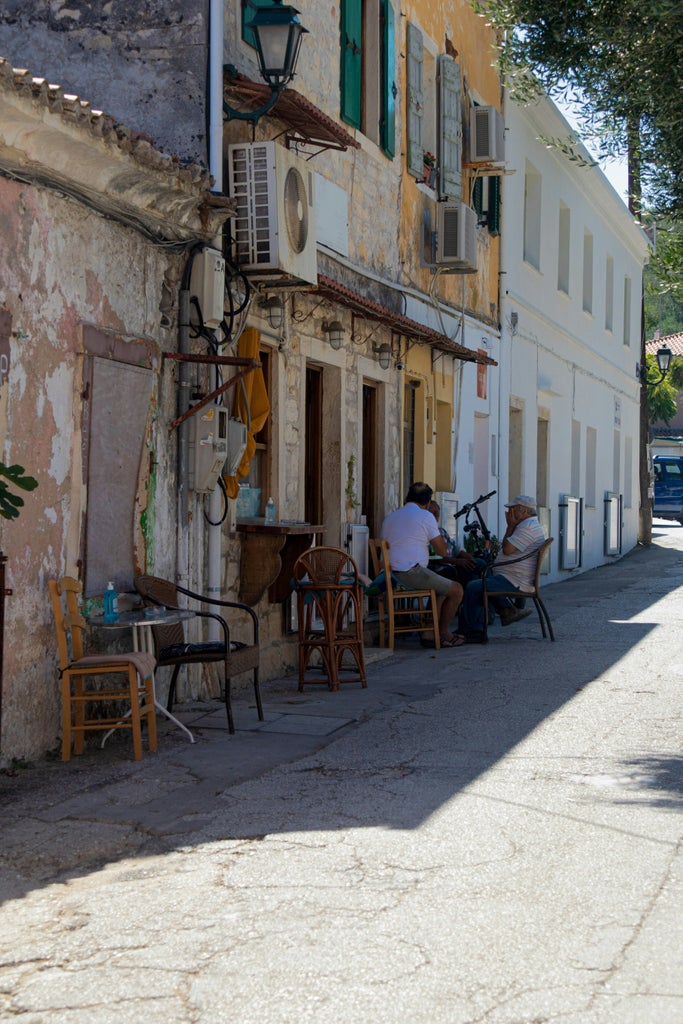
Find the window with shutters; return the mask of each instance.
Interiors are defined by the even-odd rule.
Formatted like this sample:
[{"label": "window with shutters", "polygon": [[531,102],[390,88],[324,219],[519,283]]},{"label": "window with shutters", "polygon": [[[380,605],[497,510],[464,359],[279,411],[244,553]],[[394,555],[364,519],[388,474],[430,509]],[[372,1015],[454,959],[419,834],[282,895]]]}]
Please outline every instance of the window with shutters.
[{"label": "window with shutters", "polygon": [[[406,127],[408,172],[418,179],[433,186],[441,199],[459,200],[462,195],[462,97],[460,67],[450,54],[434,55],[426,44],[422,32],[409,21],[406,36],[407,66]],[[426,172],[433,154],[437,174],[430,175]]]},{"label": "window with shutters", "polygon": [[472,191],[472,205],[478,217],[478,224],[487,228],[491,236],[498,236],[500,232],[500,176],[480,176],[475,179]]},{"label": "window with shutters", "polygon": [[341,116],[343,120],[362,131],[366,136],[378,145],[387,156],[393,157],[395,152],[395,103],[397,91],[395,80],[395,17],[391,0],[342,0],[341,12]]}]

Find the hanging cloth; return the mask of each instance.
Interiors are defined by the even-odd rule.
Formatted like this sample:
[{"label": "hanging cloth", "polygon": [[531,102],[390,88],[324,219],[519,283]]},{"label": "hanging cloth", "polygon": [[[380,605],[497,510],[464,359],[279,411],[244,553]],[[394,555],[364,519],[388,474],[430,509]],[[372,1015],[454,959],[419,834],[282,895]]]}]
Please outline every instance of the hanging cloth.
[{"label": "hanging cloth", "polygon": [[[262,369],[258,367],[247,374],[236,388],[233,404],[233,415],[247,425],[247,445],[242,459],[238,468],[236,476],[224,477],[228,497],[235,499],[239,492],[238,479],[248,476],[251,461],[256,449],[255,435],[263,428],[270,413],[270,405]],[[258,359],[259,355],[260,332],[254,328],[245,328],[238,341],[238,357]]]}]

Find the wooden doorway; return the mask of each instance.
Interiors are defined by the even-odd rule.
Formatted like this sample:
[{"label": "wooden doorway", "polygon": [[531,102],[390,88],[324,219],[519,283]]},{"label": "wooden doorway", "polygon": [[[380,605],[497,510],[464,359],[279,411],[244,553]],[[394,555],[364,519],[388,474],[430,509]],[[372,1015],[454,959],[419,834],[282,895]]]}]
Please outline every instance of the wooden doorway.
[{"label": "wooden doorway", "polygon": [[364,382],[362,398],[362,470],[361,513],[365,515],[371,538],[375,536],[376,512],[378,505],[378,404],[378,391],[375,385]]},{"label": "wooden doorway", "polygon": [[323,374],[319,367],[308,366],[306,370],[305,445],[305,480],[304,484],[305,502],[304,514],[307,521],[313,524],[323,523],[323,424],[322,416],[323,404]]}]

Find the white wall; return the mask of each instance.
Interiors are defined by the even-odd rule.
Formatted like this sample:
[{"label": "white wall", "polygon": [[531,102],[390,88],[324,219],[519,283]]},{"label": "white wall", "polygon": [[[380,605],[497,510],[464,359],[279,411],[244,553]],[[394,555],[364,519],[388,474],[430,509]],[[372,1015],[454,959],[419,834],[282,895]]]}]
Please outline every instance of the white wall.
[{"label": "white wall", "polygon": [[[570,161],[559,149],[548,149],[538,136],[566,138],[570,128],[551,102],[543,100],[527,108],[507,103],[507,168],[515,172],[504,178],[503,213],[503,316],[500,371],[501,459],[500,489],[507,501],[509,409],[511,402],[523,410],[522,482],[525,493],[537,493],[537,418],[547,416],[549,437],[548,496],[554,545],[549,579],[565,578],[569,573],[559,568],[560,501],[565,493],[584,498],[594,489],[587,485],[587,429],[596,430],[595,500],[584,505],[582,570],[610,561],[604,554],[604,494],[616,490],[624,496],[622,553],[637,543],[638,511],[639,389],[636,373],[639,354],[642,266],[647,254],[647,241],[600,170]],[[524,260],[525,214],[525,170],[531,168],[540,175],[540,240],[538,268]],[[569,209],[568,295],[565,290],[567,261],[562,261],[560,239],[560,204]],[[608,329],[606,267],[609,256],[613,269],[612,330]],[[584,284],[585,231],[592,235],[592,279]],[[624,278],[630,279],[630,330],[624,330]],[[533,218],[527,214],[527,229],[533,230]],[[589,294],[591,311],[583,309]]]}]

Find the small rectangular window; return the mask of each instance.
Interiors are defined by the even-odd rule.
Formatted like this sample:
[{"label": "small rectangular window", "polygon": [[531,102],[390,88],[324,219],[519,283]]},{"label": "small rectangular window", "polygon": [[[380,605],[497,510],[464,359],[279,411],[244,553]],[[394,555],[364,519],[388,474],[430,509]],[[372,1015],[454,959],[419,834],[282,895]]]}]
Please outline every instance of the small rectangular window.
[{"label": "small rectangular window", "polygon": [[623,342],[624,346],[630,346],[631,342],[631,278],[627,275],[624,279],[623,323]]},{"label": "small rectangular window", "polygon": [[524,194],[524,223],[523,246],[523,257],[525,261],[538,270],[540,269],[541,221],[541,191],[542,179],[540,174],[533,165],[527,162],[525,171]]},{"label": "small rectangular window", "polygon": [[570,208],[560,200],[558,232],[558,268],[557,289],[567,295],[570,293]]},{"label": "small rectangular window", "polygon": [[614,294],[614,259],[608,254],[606,258],[605,279],[605,330],[612,332],[613,328]]},{"label": "small rectangular window", "polygon": [[593,307],[593,234],[589,231],[584,229],[583,254],[583,311],[592,315]]}]

